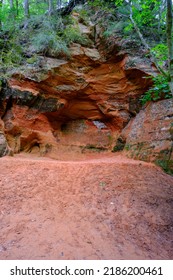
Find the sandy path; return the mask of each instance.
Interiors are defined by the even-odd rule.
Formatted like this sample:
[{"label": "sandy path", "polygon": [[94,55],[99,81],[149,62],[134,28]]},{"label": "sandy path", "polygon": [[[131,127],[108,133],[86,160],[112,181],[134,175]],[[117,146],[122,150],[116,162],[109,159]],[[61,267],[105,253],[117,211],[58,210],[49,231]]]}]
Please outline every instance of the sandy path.
[{"label": "sandy path", "polygon": [[0,158],[0,259],[131,259],[173,259],[173,248],[170,244],[173,240],[173,177],[165,174],[158,168],[151,164],[131,160],[119,155],[76,161],[58,161],[42,158],[8,157]]}]

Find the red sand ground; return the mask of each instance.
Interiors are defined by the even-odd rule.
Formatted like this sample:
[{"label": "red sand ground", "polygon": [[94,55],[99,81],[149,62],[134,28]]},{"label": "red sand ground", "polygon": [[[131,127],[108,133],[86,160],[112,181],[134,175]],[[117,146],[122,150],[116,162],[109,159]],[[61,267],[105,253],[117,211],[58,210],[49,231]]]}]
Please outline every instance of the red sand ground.
[{"label": "red sand ground", "polygon": [[75,161],[60,161],[42,158],[24,156],[6,157],[0,159],[0,259],[101,259],[173,259],[173,250],[171,244],[173,240],[173,214],[172,210],[173,194],[173,177],[163,173],[159,168],[151,164],[128,159],[121,155],[108,155],[93,157]]}]

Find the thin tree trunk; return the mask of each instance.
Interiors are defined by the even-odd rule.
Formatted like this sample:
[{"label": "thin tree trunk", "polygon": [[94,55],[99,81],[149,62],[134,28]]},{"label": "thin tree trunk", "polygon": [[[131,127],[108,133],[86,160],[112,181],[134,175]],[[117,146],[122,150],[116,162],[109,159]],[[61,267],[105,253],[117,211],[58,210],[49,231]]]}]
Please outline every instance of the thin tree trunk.
[{"label": "thin tree trunk", "polygon": [[172,29],[173,21],[172,4],[172,0],[167,0],[167,36],[168,54],[168,58],[169,76],[170,80],[169,83],[172,96],[173,96],[173,44]]},{"label": "thin tree trunk", "polygon": [[26,18],[29,18],[29,0],[24,0],[24,13]]},{"label": "thin tree trunk", "polygon": [[60,9],[57,9],[58,12],[63,16],[70,14],[74,7],[79,4],[83,4],[87,1],[85,0],[70,0],[66,6]]},{"label": "thin tree trunk", "polygon": [[13,0],[10,0],[10,9],[13,9],[14,8],[14,4]]},{"label": "thin tree trunk", "polygon": [[48,5],[48,15],[51,16],[53,14],[54,10],[53,4],[53,0],[49,0],[48,3],[49,7]]},{"label": "thin tree trunk", "polygon": [[[1,12],[3,4],[3,0],[0,0],[0,12]],[[2,22],[0,17],[0,31],[2,28]]]},{"label": "thin tree trunk", "polygon": [[61,9],[62,4],[62,0],[57,0],[57,9]]},{"label": "thin tree trunk", "polygon": [[20,15],[19,14],[19,4],[18,0],[15,0],[16,6],[16,16]]},{"label": "thin tree trunk", "polygon": [[10,11],[11,9],[10,17],[11,15],[14,20],[16,16],[15,6],[14,5],[14,1],[12,0],[10,0]]}]

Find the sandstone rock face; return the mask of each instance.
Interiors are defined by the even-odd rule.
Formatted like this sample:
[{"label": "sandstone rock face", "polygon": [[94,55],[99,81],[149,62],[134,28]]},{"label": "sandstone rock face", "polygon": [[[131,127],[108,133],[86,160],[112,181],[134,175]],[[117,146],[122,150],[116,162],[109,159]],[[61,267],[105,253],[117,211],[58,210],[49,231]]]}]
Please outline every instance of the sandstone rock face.
[{"label": "sandstone rock face", "polygon": [[173,98],[168,100],[159,101],[154,103],[150,103],[145,109],[141,110],[137,116],[132,120],[129,123],[126,128],[122,131],[121,138],[126,142],[125,149],[132,158],[148,161],[152,161],[157,163],[162,166],[165,170],[167,169],[173,172]]},{"label": "sandstone rock face", "polygon": [[9,153],[9,149],[6,138],[3,131],[4,129],[3,123],[0,119],[0,157],[7,155]]},{"label": "sandstone rock face", "polygon": [[9,151],[8,148],[7,142],[5,137],[3,133],[1,131],[0,134],[0,157],[7,155]]},{"label": "sandstone rock face", "polygon": [[155,69],[149,60],[143,60],[140,54],[136,53],[135,63],[128,63],[131,58],[129,51],[129,43],[127,48],[124,41],[114,38],[114,45],[102,47],[103,43],[98,31],[96,36],[92,35],[93,31],[93,27],[80,26],[80,29],[89,34],[93,41],[90,47],[85,47],[78,44],[71,44],[71,59],[58,59],[39,56],[40,61],[39,65],[28,65],[14,73],[8,84],[3,81],[0,97],[0,116],[3,121],[6,138],[10,146],[15,153],[19,153],[21,151],[36,152],[42,155],[48,154],[57,158],[61,150],[75,150],[83,152],[92,150],[95,151],[101,151],[112,150],[113,147],[122,130],[133,116],[139,111],[139,99],[152,82],[144,77],[155,73]]}]

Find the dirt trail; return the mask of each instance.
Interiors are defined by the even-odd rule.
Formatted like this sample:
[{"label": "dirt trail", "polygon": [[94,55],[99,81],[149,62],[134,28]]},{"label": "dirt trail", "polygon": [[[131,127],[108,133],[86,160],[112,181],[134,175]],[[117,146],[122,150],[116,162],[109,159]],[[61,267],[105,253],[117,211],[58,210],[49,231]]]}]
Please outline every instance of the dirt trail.
[{"label": "dirt trail", "polygon": [[173,195],[173,177],[165,174],[157,167],[151,164],[128,159],[120,154],[116,156],[114,155],[97,156],[94,160],[90,155],[86,160],[66,161],[59,161],[43,158],[34,158],[22,156],[0,158],[0,259],[111,259],[173,259],[173,247],[171,247],[173,239],[173,211],[172,207]]}]

